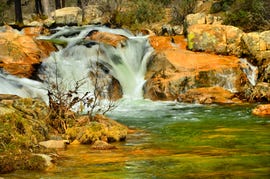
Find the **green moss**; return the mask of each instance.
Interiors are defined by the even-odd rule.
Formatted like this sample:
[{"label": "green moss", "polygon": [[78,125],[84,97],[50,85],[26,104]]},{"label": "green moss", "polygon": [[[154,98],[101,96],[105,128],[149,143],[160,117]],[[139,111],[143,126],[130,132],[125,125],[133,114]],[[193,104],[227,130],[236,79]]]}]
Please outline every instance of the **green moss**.
[{"label": "green moss", "polygon": [[56,45],[59,45],[63,47],[66,47],[68,43],[67,41],[60,39],[49,39],[45,41],[48,41]]},{"label": "green moss", "polygon": [[188,44],[188,49],[192,50],[194,46],[194,41],[193,41],[195,37],[195,34],[191,32],[192,33],[189,33],[187,38]]}]

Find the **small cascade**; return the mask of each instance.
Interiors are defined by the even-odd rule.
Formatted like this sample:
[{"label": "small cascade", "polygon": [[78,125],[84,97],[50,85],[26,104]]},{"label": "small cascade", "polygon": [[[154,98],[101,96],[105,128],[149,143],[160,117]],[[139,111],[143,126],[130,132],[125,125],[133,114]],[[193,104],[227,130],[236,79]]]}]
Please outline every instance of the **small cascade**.
[{"label": "small cascade", "polygon": [[[24,97],[37,97],[41,96],[46,101],[48,85],[55,84],[56,80],[62,86],[61,90],[68,90],[73,89],[77,82],[83,80],[84,82],[78,92],[83,94],[94,89],[95,87],[90,77],[95,69],[99,75],[99,81],[110,81],[107,76],[112,76],[119,81],[122,88],[123,96],[125,98],[143,99],[143,94],[142,87],[145,81],[144,76],[146,69],[146,65],[147,61],[154,50],[149,43],[147,36],[136,36],[122,29],[110,29],[105,27],[91,26],[85,26],[83,27],[63,27],[55,29],[56,32],[50,36],[41,36],[40,39],[51,40],[57,40],[67,43],[65,47],[59,46],[59,51],[52,53],[51,56],[44,60],[38,73],[39,78],[43,81],[43,83],[27,79],[22,79],[0,73],[0,79],[1,87],[3,83],[5,87],[0,89],[0,93],[15,94]],[[102,42],[103,41],[86,40],[86,37],[94,31],[99,32],[104,32],[124,37],[125,41],[121,41],[115,46]]]},{"label": "small cascade", "polygon": [[257,82],[258,76],[258,67],[254,66],[250,63],[246,60],[248,59],[242,58],[240,58],[240,64],[241,68],[246,75],[248,79],[252,86],[255,86]]},{"label": "small cascade", "polygon": [[25,78],[18,78],[14,76],[6,74],[1,71],[0,72],[0,82],[1,86],[0,90],[0,94],[13,94],[23,97],[42,98],[46,103],[48,101],[47,98],[45,87],[41,82],[36,81]]}]

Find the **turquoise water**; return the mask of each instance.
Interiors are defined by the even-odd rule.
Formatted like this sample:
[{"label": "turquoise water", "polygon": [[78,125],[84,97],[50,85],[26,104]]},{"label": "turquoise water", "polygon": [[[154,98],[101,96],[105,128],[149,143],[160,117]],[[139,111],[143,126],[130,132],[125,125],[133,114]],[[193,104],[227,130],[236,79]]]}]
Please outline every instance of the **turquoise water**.
[{"label": "turquoise water", "polygon": [[270,178],[270,119],[266,117],[259,117],[251,115],[251,111],[254,106],[248,105],[207,105],[181,104],[173,102],[162,102],[140,101],[131,102],[125,101],[120,104],[119,108],[109,115],[112,118],[127,125],[133,130],[128,136],[126,142],[119,143],[115,143],[118,149],[106,151],[101,151],[91,150],[89,146],[85,145],[70,145],[66,151],[58,151],[62,159],[57,162],[57,165],[45,172],[23,171],[18,171],[8,175],[4,175],[5,178],[105,178],[205,178]]}]

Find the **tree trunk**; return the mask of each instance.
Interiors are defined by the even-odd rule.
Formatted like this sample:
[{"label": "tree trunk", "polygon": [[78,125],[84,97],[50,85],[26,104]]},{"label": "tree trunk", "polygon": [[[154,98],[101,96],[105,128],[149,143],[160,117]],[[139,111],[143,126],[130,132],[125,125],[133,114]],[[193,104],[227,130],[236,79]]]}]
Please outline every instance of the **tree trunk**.
[{"label": "tree trunk", "polygon": [[50,5],[49,0],[42,0],[42,2],[44,10],[44,15],[48,16],[46,17],[51,17],[50,10]]},{"label": "tree trunk", "polygon": [[83,5],[82,4],[82,0],[77,0],[77,6],[81,8],[81,10]]},{"label": "tree trunk", "polygon": [[56,9],[60,9],[61,8],[61,4],[60,0],[55,0],[55,7]]},{"label": "tree trunk", "polygon": [[42,5],[41,0],[35,0],[35,10],[36,14],[41,15],[43,15],[43,9]]},{"label": "tree trunk", "polygon": [[22,10],[21,7],[21,0],[14,0],[15,6],[15,22],[17,25],[22,26],[23,24]]},{"label": "tree trunk", "polygon": [[62,0],[61,3],[63,9],[65,6],[65,0]]}]

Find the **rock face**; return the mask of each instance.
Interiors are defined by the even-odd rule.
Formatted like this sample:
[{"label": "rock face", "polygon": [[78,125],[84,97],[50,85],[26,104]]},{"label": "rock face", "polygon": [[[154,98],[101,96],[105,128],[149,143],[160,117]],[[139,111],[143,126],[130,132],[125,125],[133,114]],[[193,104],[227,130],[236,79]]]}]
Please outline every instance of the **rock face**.
[{"label": "rock face", "polygon": [[248,55],[260,61],[264,59],[268,59],[270,56],[270,31],[245,33],[241,30],[235,27],[231,26],[221,25],[218,23],[207,23],[209,18],[203,14],[191,14],[186,17],[186,27],[188,43],[188,49],[195,51],[202,51],[220,54],[236,55],[237,56]]},{"label": "rock face", "polygon": [[215,86],[223,87],[226,96],[228,90],[234,93],[243,91],[244,86],[249,83],[245,75],[241,70],[238,58],[230,56],[224,56],[202,53],[197,53],[185,50],[185,42],[183,38],[177,36],[173,41],[176,43],[171,43],[171,39],[163,37],[154,36],[150,38],[151,45],[157,50],[156,54],[152,56],[147,66],[146,80],[147,80],[144,86],[144,97],[154,100],[176,100],[180,94],[183,94],[190,89],[199,88],[207,88]]},{"label": "rock face", "polygon": [[35,39],[34,36],[38,33],[37,29],[32,31],[28,29],[28,35],[21,34],[15,30],[8,28],[4,32],[0,32],[0,68],[2,68],[9,73],[15,75],[22,77],[31,77],[35,71],[35,66],[41,63],[41,59],[48,57],[51,51],[55,50],[54,46],[51,43]]},{"label": "rock face", "polygon": [[242,54],[241,43],[241,37],[242,37],[244,33],[239,29],[235,27],[231,26],[219,25],[194,25],[189,27],[187,31],[188,33],[188,49],[195,51],[202,51],[220,54],[241,56]]},{"label": "rock face", "polygon": [[127,127],[117,122],[112,120],[101,115],[97,115],[94,120],[89,123],[86,125],[81,126],[77,126],[70,128],[68,128],[66,132],[67,136],[71,141],[76,140],[80,142],[82,144],[92,144],[96,141],[100,140],[108,142],[120,141],[125,140],[128,131]]},{"label": "rock face", "polygon": [[264,105],[260,105],[255,108],[252,110],[252,114],[261,116],[270,115],[270,104],[266,104]]},{"label": "rock face", "polygon": [[[211,25],[203,24],[203,16],[198,14],[187,16],[188,27],[187,28],[187,45],[189,50],[196,51],[201,51],[210,53],[230,55],[234,55],[240,57],[248,57],[248,62],[257,67],[257,74],[258,78],[255,83],[252,88],[247,90],[245,95],[249,101],[255,101],[253,100],[264,101],[269,101],[268,93],[265,90],[265,86],[269,86],[270,78],[270,31],[258,32],[245,33],[237,28],[232,26],[218,25],[213,24]],[[257,86],[256,82],[258,82]]]},{"label": "rock face", "polygon": [[56,11],[52,13],[52,16],[55,21],[56,25],[78,25],[82,24],[82,10],[78,7],[65,7],[65,8],[54,10]]}]

